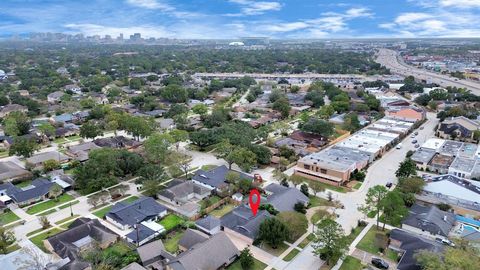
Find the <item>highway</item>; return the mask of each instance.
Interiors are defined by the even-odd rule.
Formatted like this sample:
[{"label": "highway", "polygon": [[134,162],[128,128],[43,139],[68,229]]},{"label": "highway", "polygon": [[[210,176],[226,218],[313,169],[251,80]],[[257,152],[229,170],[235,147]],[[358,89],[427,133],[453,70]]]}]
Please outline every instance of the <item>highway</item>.
[{"label": "highway", "polygon": [[476,82],[462,79],[455,78],[447,75],[438,74],[427,70],[421,69],[407,65],[399,55],[399,53],[393,50],[387,49],[380,49],[377,55],[376,61],[382,65],[390,69],[393,74],[399,74],[405,76],[409,76],[411,75],[418,79],[424,80],[430,83],[434,83],[444,87],[450,86],[460,88],[466,88],[476,95],[480,95],[480,82]]}]

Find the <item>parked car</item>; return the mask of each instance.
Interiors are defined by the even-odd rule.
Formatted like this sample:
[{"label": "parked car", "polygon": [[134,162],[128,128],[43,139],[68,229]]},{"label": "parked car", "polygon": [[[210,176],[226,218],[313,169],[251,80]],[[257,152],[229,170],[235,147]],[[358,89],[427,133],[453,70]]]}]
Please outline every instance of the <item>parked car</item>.
[{"label": "parked car", "polygon": [[417,130],[414,134],[414,135],[418,135],[418,131]]},{"label": "parked car", "polygon": [[422,126],[421,125],[420,130],[423,130],[425,128]]},{"label": "parked car", "polygon": [[386,185],[386,187],[390,189],[393,185],[393,183],[392,182],[388,182]]},{"label": "parked car", "polygon": [[438,238],[434,239],[438,242],[443,244],[446,245],[454,247],[456,245],[453,242],[448,239]]},{"label": "parked car", "polygon": [[372,258],[371,262],[373,266],[374,266],[380,269],[389,269],[389,264],[383,260],[379,258]]},{"label": "parked car", "polygon": [[412,133],[411,138],[415,138],[415,135],[413,134]]},{"label": "parked car", "polygon": [[417,140],[413,140],[412,143],[414,144],[418,142]]},{"label": "parked car", "polygon": [[420,143],[419,145],[418,143],[414,145],[415,148],[419,148],[420,147]]},{"label": "parked car", "polygon": [[402,144],[400,142],[396,147],[396,149],[401,149],[402,148]]}]

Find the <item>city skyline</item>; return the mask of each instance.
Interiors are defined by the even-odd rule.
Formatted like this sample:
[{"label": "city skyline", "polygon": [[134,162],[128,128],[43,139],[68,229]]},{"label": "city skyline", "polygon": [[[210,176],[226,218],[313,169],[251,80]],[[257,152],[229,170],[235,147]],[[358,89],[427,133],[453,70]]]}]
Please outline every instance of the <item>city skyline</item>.
[{"label": "city skyline", "polygon": [[353,0],[337,2],[307,0],[303,1],[279,0],[254,1],[246,0],[214,0],[204,3],[200,1],[132,0],[113,1],[109,0],[88,0],[80,2],[73,2],[54,0],[39,0],[29,1],[27,6],[23,1],[6,0],[0,3],[0,37],[8,37],[14,35],[26,35],[30,33],[53,32],[91,36],[95,35],[116,37],[122,33],[127,38],[135,33],[141,33],[142,37],[193,39],[233,39],[245,36],[259,36],[284,39],[353,38],[473,37],[480,37],[480,26],[473,23],[480,9],[480,0],[422,0],[418,1],[404,0],[386,4],[382,0],[366,1]]}]

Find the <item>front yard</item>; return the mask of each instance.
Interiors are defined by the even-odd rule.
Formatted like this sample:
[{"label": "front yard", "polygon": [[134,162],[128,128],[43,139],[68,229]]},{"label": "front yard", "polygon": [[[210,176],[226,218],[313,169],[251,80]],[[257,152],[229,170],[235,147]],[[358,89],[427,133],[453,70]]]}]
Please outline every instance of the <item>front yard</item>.
[{"label": "front yard", "polygon": [[343,262],[343,263],[340,268],[340,270],[360,270],[364,269],[364,267],[359,259],[356,258],[351,256],[347,256]]},{"label": "front yard", "polygon": [[[254,258],[254,263],[252,267],[248,270],[262,270],[266,268],[267,266],[267,265],[260,261]],[[240,260],[237,259],[236,261],[226,268],[226,270],[243,270],[242,266],[241,265]]]},{"label": "front yard", "polygon": [[302,177],[303,181],[308,184],[308,183],[313,182],[317,183],[325,189],[329,190],[338,191],[336,192],[346,193],[348,190],[345,188],[341,186],[335,186],[323,183],[323,182],[313,180],[307,179],[309,178]]},{"label": "front yard", "polygon": [[0,224],[7,224],[16,221],[20,219],[16,214],[10,211],[0,214]]},{"label": "front yard", "polygon": [[298,255],[299,252],[300,254],[300,251],[299,250],[295,248],[296,249],[294,249],[283,258],[283,260],[289,262],[287,261],[291,261],[294,257]]},{"label": "front yard", "polygon": [[358,243],[357,248],[361,250],[365,251],[374,255],[381,256],[392,261],[397,262],[399,257],[398,253],[388,248],[388,236],[389,230],[382,231],[381,229],[377,230],[376,226],[373,226],[367,233],[363,239]]},{"label": "front yard", "polygon": [[29,239],[30,241],[42,250],[47,253],[49,253],[47,249],[45,247],[42,241],[48,238],[61,232],[62,230],[55,228],[53,228],[43,233]]},{"label": "front yard", "polygon": [[281,254],[286,250],[287,250],[289,246],[287,244],[283,243],[282,243],[275,249],[273,248],[269,245],[265,243],[262,243],[258,245],[258,247],[271,254],[275,256],[279,256]]},{"label": "front yard", "polygon": [[326,206],[333,206],[333,202],[329,201],[326,199],[311,195],[309,197],[309,207]]},{"label": "front yard", "polygon": [[37,204],[30,207],[26,210],[27,213],[31,215],[50,209],[67,202],[74,200],[74,197],[68,194],[63,194],[57,198],[57,200],[50,199],[50,200],[43,202]]}]

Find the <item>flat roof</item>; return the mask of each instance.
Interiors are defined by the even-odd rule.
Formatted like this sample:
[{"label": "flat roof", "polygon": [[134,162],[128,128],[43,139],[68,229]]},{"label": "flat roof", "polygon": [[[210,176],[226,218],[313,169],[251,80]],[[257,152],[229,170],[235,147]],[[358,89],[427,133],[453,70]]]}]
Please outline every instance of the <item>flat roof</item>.
[{"label": "flat roof", "polygon": [[448,140],[439,148],[439,152],[445,155],[449,155],[454,156],[458,155],[458,154],[464,143],[462,142]]},{"label": "flat roof", "polygon": [[464,143],[462,147],[460,149],[459,154],[460,156],[469,157],[475,157],[478,150],[478,145],[470,143]]},{"label": "flat roof", "polygon": [[300,162],[307,164],[313,165],[317,165],[326,169],[331,169],[339,171],[346,171],[354,168],[358,161],[368,161],[369,157],[368,153],[363,152],[344,147],[335,146],[324,150],[304,157],[300,159]]},{"label": "flat roof", "polygon": [[474,168],[476,161],[477,160],[469,158],[461,157],[456,157],[450,166],[450,169],[467,173],[470,173]]},{"label": "flat roof", "polygon": [[443,180],[439,181],[435,181],[427,183],[424,188],[425,191],[433,193],[438,193],[452,197],[473,202],[480,203],[480,195],[477,193],[461,185],[448,180]]},{"label": "flat roof", "polygon": [[426,163],[430,162],[436,153],[435,150],[427,148],[419,148],[411,157],[412,160],[416,162],[419,162]]},{"label": "flat roof", "polygon": [[434,166],[439,166],[443,167],[448,168],[453,161],[455,159],[451,156],[446,155],[438,154],[439,153],[435,154],[430,164]]},{"label": "flat roof", "polygon": [[434,138],[429,138],[422,146],[422,148],[427,148],[432,149],[436,151],[444,144],[446,140],[442,139]]}]

